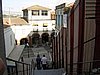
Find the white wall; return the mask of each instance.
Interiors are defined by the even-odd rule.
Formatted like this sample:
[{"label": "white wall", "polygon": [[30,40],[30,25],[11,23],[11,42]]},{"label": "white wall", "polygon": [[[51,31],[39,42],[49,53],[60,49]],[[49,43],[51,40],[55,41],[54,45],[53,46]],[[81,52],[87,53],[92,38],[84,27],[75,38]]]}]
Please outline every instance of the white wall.
[{"label": "white wall", "polygon": [[[32,25],[34,23],[38,24],[38,26],[33,26],[33,27],[36,31],[38,28],[39,31],[43,31],[43,29],[47,28],[49,32],[50,31],[53,29],[55,29],[55,20],[43,20],[39,21],[31,21],[33,22],[29,21],[31,24]],[[49,25],[47,27],[43,27],[43,24],[46,23]],[[54,24],[54,25],[53,26],[53,24]]]},{"label": "white wall", "polygon": [[[46,16],[42,16],[41,14],[41,10],[39,11],[40,13],[38,16],[34,16],[32,15],[32,11],[30,11],[32,10],[28,11],[28,14],[29,24],[33,25],[34,24],[38,24],[38,26],[33,26],[34,30],[34,31],[38,29],[38,31],[43,31],[43,29],[45,29],[49,31],[53,30],[51,29],[55,29],[54,23],[55,25],[55,20],[51,20],[51,12],[50,14],[51,10],[48,11],[48,15]],[[46,23],[49,25],[47,27],[43,27],[43,24]]]},{"label": "white wall", "polygon": [[55,20],[53,21],[54,20],[50,21],[46,21],[48,23],[48,27],[44,27],[40,25],[45,21],[39,21],[38,22],[40,26],[35,26],[29,25],[25,25],[19,26],[21,25],[11,26],[11,27],[14,33],[15,33],[15,37],[17,41],[18,45],[19,44],[21,39],[24,38],[26,38],[31,31],[39,29],[37,30],[42,31],[43,31],[43,28],[46,28],[51,31],[53,27],[53,29],[55,29],[55,25],[52,26],[52,23],[55,24]]},{"label": "white wall", "polygon": [[10,27],[6,28],[4,30],[5,43],[6,54],[6,58],[14,48],[15,46],[15,35]]},{"label": "white wall", "polygon": [[26,38],[31,31],[33,31],[33,27],[30,25],[21,25],[23,26],[18,25],[16,26],[11,26],[12,29],[15,34],[15,38],[16,38],[18,45],[20,42],[20,41],[22,38]]}]

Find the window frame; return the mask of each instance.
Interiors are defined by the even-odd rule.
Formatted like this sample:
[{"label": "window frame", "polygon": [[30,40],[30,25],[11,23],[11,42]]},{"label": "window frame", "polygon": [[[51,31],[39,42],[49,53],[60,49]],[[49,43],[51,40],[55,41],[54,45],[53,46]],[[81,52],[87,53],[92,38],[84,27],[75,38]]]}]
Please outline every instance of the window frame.
[{"label": "window frame", "polygon": [[41,15],[40,14],[39,10],[32,10],[32,15],[37,16]]},{"label": "window frame", "polygon": [[48,27],[48,23],[43,23],[43,27]]},{"label": "window frame", "polygon": [[44,16],[48,16],[48,11],[46,10],[41,10],[41,15]]}]

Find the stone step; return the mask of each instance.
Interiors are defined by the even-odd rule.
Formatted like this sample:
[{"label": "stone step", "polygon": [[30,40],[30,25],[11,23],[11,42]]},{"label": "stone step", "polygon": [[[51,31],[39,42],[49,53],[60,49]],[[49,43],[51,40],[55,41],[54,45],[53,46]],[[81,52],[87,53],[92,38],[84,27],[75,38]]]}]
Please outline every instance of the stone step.
[{"label": "stone step", "polygon": [[64,71],[64,69],[53,69],[49,70],[34,70],[34,75],[63,75]]}]

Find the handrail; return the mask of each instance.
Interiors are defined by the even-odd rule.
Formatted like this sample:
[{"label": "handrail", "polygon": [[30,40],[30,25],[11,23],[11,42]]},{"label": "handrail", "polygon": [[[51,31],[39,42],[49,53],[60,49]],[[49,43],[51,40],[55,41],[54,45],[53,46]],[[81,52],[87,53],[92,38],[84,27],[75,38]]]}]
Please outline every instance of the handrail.
[{"label": "handrail", "polygon": [[6,58],[7,61],[10,61],[15,63],[14,67],[13,65],[8,66],[10,65],[7,65],[7,67],[8,75],[30,75],[32,71],[32,70],[31,66],[32,68],[31,64],[28,64],[23,62],[17,61],[13,59],[9,58]]},{"label": "handrail", "polygon": [[29,65],[31,65],[23,62],[17,61],[13,59],[9,58],[6,58],[7,60],[19,63]]},{"label": "handrail", "polygon": [[[100,60],[91,60],[93,61],[88,61],[80,62],[76,62],[71,64],[67,64],[67,66],[73,65],[74,66],[72,71],[67,73],[70,75],[71,72],[73,72],[73,74],[77,74],[82,75],[84,74],[85,75],[89,75],[100,74],[100,67],[99,66],[95,66],[92,64],[98,64],[96,65],[100,64]],[[81,69],[79,66],[78,68],[78,65],[82,65]],[[80,73],[81,74],[79,74],[79,73]]]}]

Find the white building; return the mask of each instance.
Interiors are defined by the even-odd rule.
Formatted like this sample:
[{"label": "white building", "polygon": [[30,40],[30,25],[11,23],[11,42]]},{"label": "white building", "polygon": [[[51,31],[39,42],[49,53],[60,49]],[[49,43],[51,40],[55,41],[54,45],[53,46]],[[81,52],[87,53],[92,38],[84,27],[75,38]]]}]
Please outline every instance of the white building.
[{"label": "white building", "polygon": [[32,6],[22,10],[23,11],[23,15],[24,19],[26,19],[27,22],[33,26],[34,26],[34,31],[50,31],[54,29],[55,29],[55,20],[51,18],[52,14],[52,10],[48,8],[37,5],[33,5],[35,6]]},{"label": "white building", "polygon": [[[4,25],[4,35],[5,45],[6,57],[14,60],[19,61],[21,60],[21,55],[24,49],[25,45],[16,45],[15,33],[13,32],[12,28],[8,25]],[[16,64],[8,61],[7,60],[7,65],[14,65]]]},{"label": "white building", "polygon": [[29,7],[22,10],[23,12],[23,16],[26,21],[33,26],[33,30],[29,35],[30,44],[34,44],[38,43],[39,44],[48,42],[52,41],[49,39],[51,38],[52,30],[55,30],[55,12],[54,12],[50,9],[42,6],[36,5]]},{"label": "white building", "polygon": [[4,27],[4,34],[5,44],[6,56],[7,58],[9,55],[15,47],[16,45],[15,39],[15,35],[10,27],[6,27],[5,29]]}]

